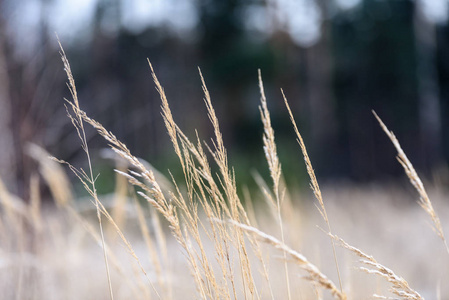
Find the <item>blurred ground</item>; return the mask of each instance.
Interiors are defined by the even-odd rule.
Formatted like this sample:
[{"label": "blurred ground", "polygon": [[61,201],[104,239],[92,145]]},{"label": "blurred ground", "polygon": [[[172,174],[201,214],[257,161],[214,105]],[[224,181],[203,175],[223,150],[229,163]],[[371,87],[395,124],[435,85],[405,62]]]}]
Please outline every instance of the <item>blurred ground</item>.
[{"label": "blurred ground", "polygon": [[[42,208],[42,227],[38,230],[26,222],[17,227],[8,221],[2,229],[1,274],[1,299],[13,299],[20,294],[20,299],[108,299],[107,278],[101,249],[89,231],[88,223],[98,235],[98,225],[93,206],[87,201],[76,204],[81,221],[64,209]],[[449,276],[447,266],[449,258],[440,239],[431,230],[428,217],[417,204],[409,201],[416,198],[414,191],[388,187],[372,186],[363,188],[346,186],[327,186],[323,191],[333,232],[351,244],[372,255],[379,261],[407,280],[411,286],[427,299],[437,299],[437,292],[447,296],[449,289],[444,283]],[[324,228],[325,224],[314,206],[310,204],[309,193],[293,196],[295,210],[285,211],[286,243],[304,255],[332,280],[337,281],[330,240],[318,227]],[[107,244],[109,248],[113,290],[117,299],[149,299],[154,293],[133,259],[111,227],[105,224]],[[388,295],[389,285],[383,280],[358,270],[358,257],[341,248],[337,248],[344,288],[351,299],[370,299],[373,293]],[[167,240],[169,263],[163,266],[164,281],[172,290],[174,299],[196,298],[196,291],[181,248],[171,237],[166,224],[162,222]],[[159,293],[164,293],[140,230],[133,201],[122,207],[125,218],[125,234],[131,243]],[[265,245],[262,250],[269,264],[270,276],[276,297],[285,297],[285,283],[281,253]],[[303,278],[303,272],[289,261],[291,282],[295,294],[307,299],[316,298],[311,284]],[[430,194],[445,230],[449,230],[449,209],[444,198],[444,191],[432,188]],[[278,226],[264,206],[259,205],[256,213],[259,227],[279,238]],[[158,248],[154,219],[145,208],[146,221]],[[256,281],[261,293],[266,285],[256,271]],[[112,196],[101,198],[112,211]],[[252,252],[254,270],[260,268]],[[324,299],[330,299],[328,292],[323,291]],[[26,244],[33,245],[32,249],[21,248]],[[163,299],[167,299],[169,294],[163,294]]]}]

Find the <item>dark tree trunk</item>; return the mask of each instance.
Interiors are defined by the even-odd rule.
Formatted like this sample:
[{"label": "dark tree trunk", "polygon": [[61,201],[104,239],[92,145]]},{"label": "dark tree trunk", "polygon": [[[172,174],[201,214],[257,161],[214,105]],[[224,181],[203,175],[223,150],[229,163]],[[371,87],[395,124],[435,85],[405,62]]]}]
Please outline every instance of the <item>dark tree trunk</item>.
[{"label": "dark tree trunk", "polygon": [[[6,41],[4,23],[0,18],[0,177],[10,188],[14,181],[14,167],[13,144],[13,139],[11,131],[11,99],[9,91],[10,87],[10,81],[8,72],[7,59],[5,56],[5,51]],[[0,8],[2,3],[0,0]]]}]

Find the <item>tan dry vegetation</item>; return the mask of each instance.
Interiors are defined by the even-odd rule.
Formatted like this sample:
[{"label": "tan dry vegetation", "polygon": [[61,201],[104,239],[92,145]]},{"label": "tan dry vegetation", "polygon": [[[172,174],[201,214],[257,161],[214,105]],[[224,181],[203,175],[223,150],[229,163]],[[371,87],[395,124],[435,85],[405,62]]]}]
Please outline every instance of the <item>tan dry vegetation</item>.
[{"label": "tan dry vegetation", "polygon": [[[66,56],[61,47],[63,64],[69,80],[68,86],[73,99],[66,101],[68,114],[79,136],[87,161],[87,171],[57,159],[50,160],[44,150],[34,145],[29,147],[29,154],[40,163],[40,179],[36,175],[30,183],[31,197],[27,204],[10,193],[0,181],[0,240],[1,299],[287,299],[370,299],[374,297],[390,299],[433,299],[449,294],[447,265],[449,260],[444,234],[449,208],[444,202],[444,193],[432,188],[429,194],[392,133],[381,123],[399,153],[398,158],[419,196],[420,207],[406,200],[414,195],[396,188],[374,187],[329,186],[321,190],[305,145],[285,97],[282,93],[302,154],[310,180],[314,202],[307,191],[289,196],[284,182],[266,98],[260,73],[259,78],[261,97],[260,113],[264,128],[263,143],[271,180],[256,177],[261,191],[238,190],[233,169],[228,163],[227,153],[209,91],[200,71],[205,103],[214,133],[212,142],[203,142],[198,134],[193,138],[187,137],[175,122],[163,88],[150,64],[153,78],[162,101],[162,116],[185,179],[181,182],[162,178],[147,163],[133,155],[128,148],[98,122],[87,116],[80,107],[74,79]],[[116,192],[109,197],[99,196],[94,185],[96,180],[85,134],[86,124],[91,126],[105,139],[118,158],[116,168]],[[68,166],[89,193],[91,211],[82,209],[80,201],[75,201],[62,165]],[[41,205],[38,180],[43,179],[48,186],[58,206],[44,209]],[[430,216],[435,234],[425,224],[425,213]],[[266,204],[253,205],[251,200],[263,198]],[[212,172],[211,163],[217,165],[218,175]],[[241,193],[247,202],[244,206]]]}]

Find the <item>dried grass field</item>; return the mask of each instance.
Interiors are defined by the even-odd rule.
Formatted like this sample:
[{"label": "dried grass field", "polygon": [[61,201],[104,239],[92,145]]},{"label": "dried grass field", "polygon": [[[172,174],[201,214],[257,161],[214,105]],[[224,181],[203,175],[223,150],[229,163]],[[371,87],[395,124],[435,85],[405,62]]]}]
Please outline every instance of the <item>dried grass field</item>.
[{"label": "dried grass field", "polygon": [[[299,191],[285,184],[260,72],[260,115],[264,127],[263,142],[270,178],[257,177],[259,190],[238,189],[233,168],[228,163],[227,152],[211,97],[201,74],[205,103],[215,136],[213,140],[205,142],[198,136],[186,136],[174,120],[163,88],[150,64],[156,88],[161,96],[162,116],[185,180],[180,181],[160,174],[147,163],[133,155],[125,145],[99,123],[87,116],[80,106],[69,62],[61,47],[62,58],[72,99],[66,101],[67,112],[78,134],[81,146],[86,155],[86,163],[82,167],[54,158],[37,146],[30,146],[29,153],[40,165],[40,176],[30,182],[31,199],[20,199],[9,193],[7,187],[0,183],[1,208],[0,213],[0,299],[374,299],[445,299],[449,293],[449,252],[445,235],[448,230],[449,208],[444,187],[421,180],[395,137],[376,115],[380,125],[398,152],[398,160],[404,169],[404,179],[411,185],[369,186],[362,187],[340,184],[320,186],[303,140],[285,96],[286,113],[292,121],[292,130],[298,142],[298,154],[304,158],[311,189]],[[98,195],[94,170],[85,131],[95,129],[117,157],[115,185],[115,193],[104,196]],[[67,175],[69,171],[74,173],[90,196],[76,201]],[[57,206],[42,206],[38,180],[44,180]]]}]

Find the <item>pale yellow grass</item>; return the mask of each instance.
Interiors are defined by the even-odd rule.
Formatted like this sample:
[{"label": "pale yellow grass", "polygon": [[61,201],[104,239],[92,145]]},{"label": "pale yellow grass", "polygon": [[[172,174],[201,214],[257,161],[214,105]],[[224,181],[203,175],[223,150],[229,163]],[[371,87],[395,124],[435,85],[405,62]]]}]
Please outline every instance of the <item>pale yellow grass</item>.
[{"label": "pale yellow grass", "polygon": [[[288,197],[260,71],[259,82],[261,98],[260,112],[264,131],[262,142],[270,173],[272,189],[259,175],[260,192],[243,189],[246,200],[266,198],[268,205],[243,203],[227,153],[210,93],[200,71],[205,104],[214,134],[210,143],[202,142],[198,132],[192,140],[177,126],[164,90],[151,65],[152,76],[161,99],[162,116],[184,177],[182,181],[171,178],[171,185],[145,162],[133,155],[124,143],[81,109],[72,72],[67,58],[61,47],[62,58],[69,81],[68,86],[73,99],[67,101],[67,113],[77,132],[86,156],[88,172],[57,159],[49,160],[45,151],[37,146],[30,146],[30,155],[39,162],[41,174],[58,205],[57,210],[42,211],[38,177],[34,176],[30,184],[31,194],[29,204],[11,194],[0,181],[0,233],[1,237],[0,266],[11,274],[3,284],[5,299],[28,299],[35,294],[47,299],[74,298],[121,299],[369,299],[373,297],[389,299],[434,299],[439,292],[448,295],[449,288],[438,283],[449,279],[447,245],[443,229],[445,225],[437,215],[422,182],[394,136],[378,118],[399,153],[399,160],[420,196],[420,205],[430,216],[437,235],[428,235],[426,226],[416,221],[422,212],[410,203],[401,199],[408,198],[398,189],[359,189],[337,185],[321,189],[304,142],[285,97],[282,93],[305,163],[316,205],[310,205],[313,201],[293,201],[298,195]],[[84,124],[89,124],[102,136],[121,161],[116,167],[116,190],[110,201],[99,196],[95,187],[96,177],[87,142]],[[64,171],[55,162],[68,166],[89,194],[94,214],[82,212],[72,197],[73,193]],[[448,216],[447,207],[439,202],[439,215]],[[315,227],[324,220],[326,227],[325,233]],[[336,232],[347,241],[357,244],[357,248],[337,237]],[[434,246],[439,237],[446,247]],[[361,259],[361,267],[354,259],[351,252]],[[213,173],[211,164],[215,164],[218,174]],[[302,198],[308,198],[308,191],[303,191]],[[342,245],[341,249],[335,249],[335,243]],[[369,248],[371,255],[361,251]]]}]

